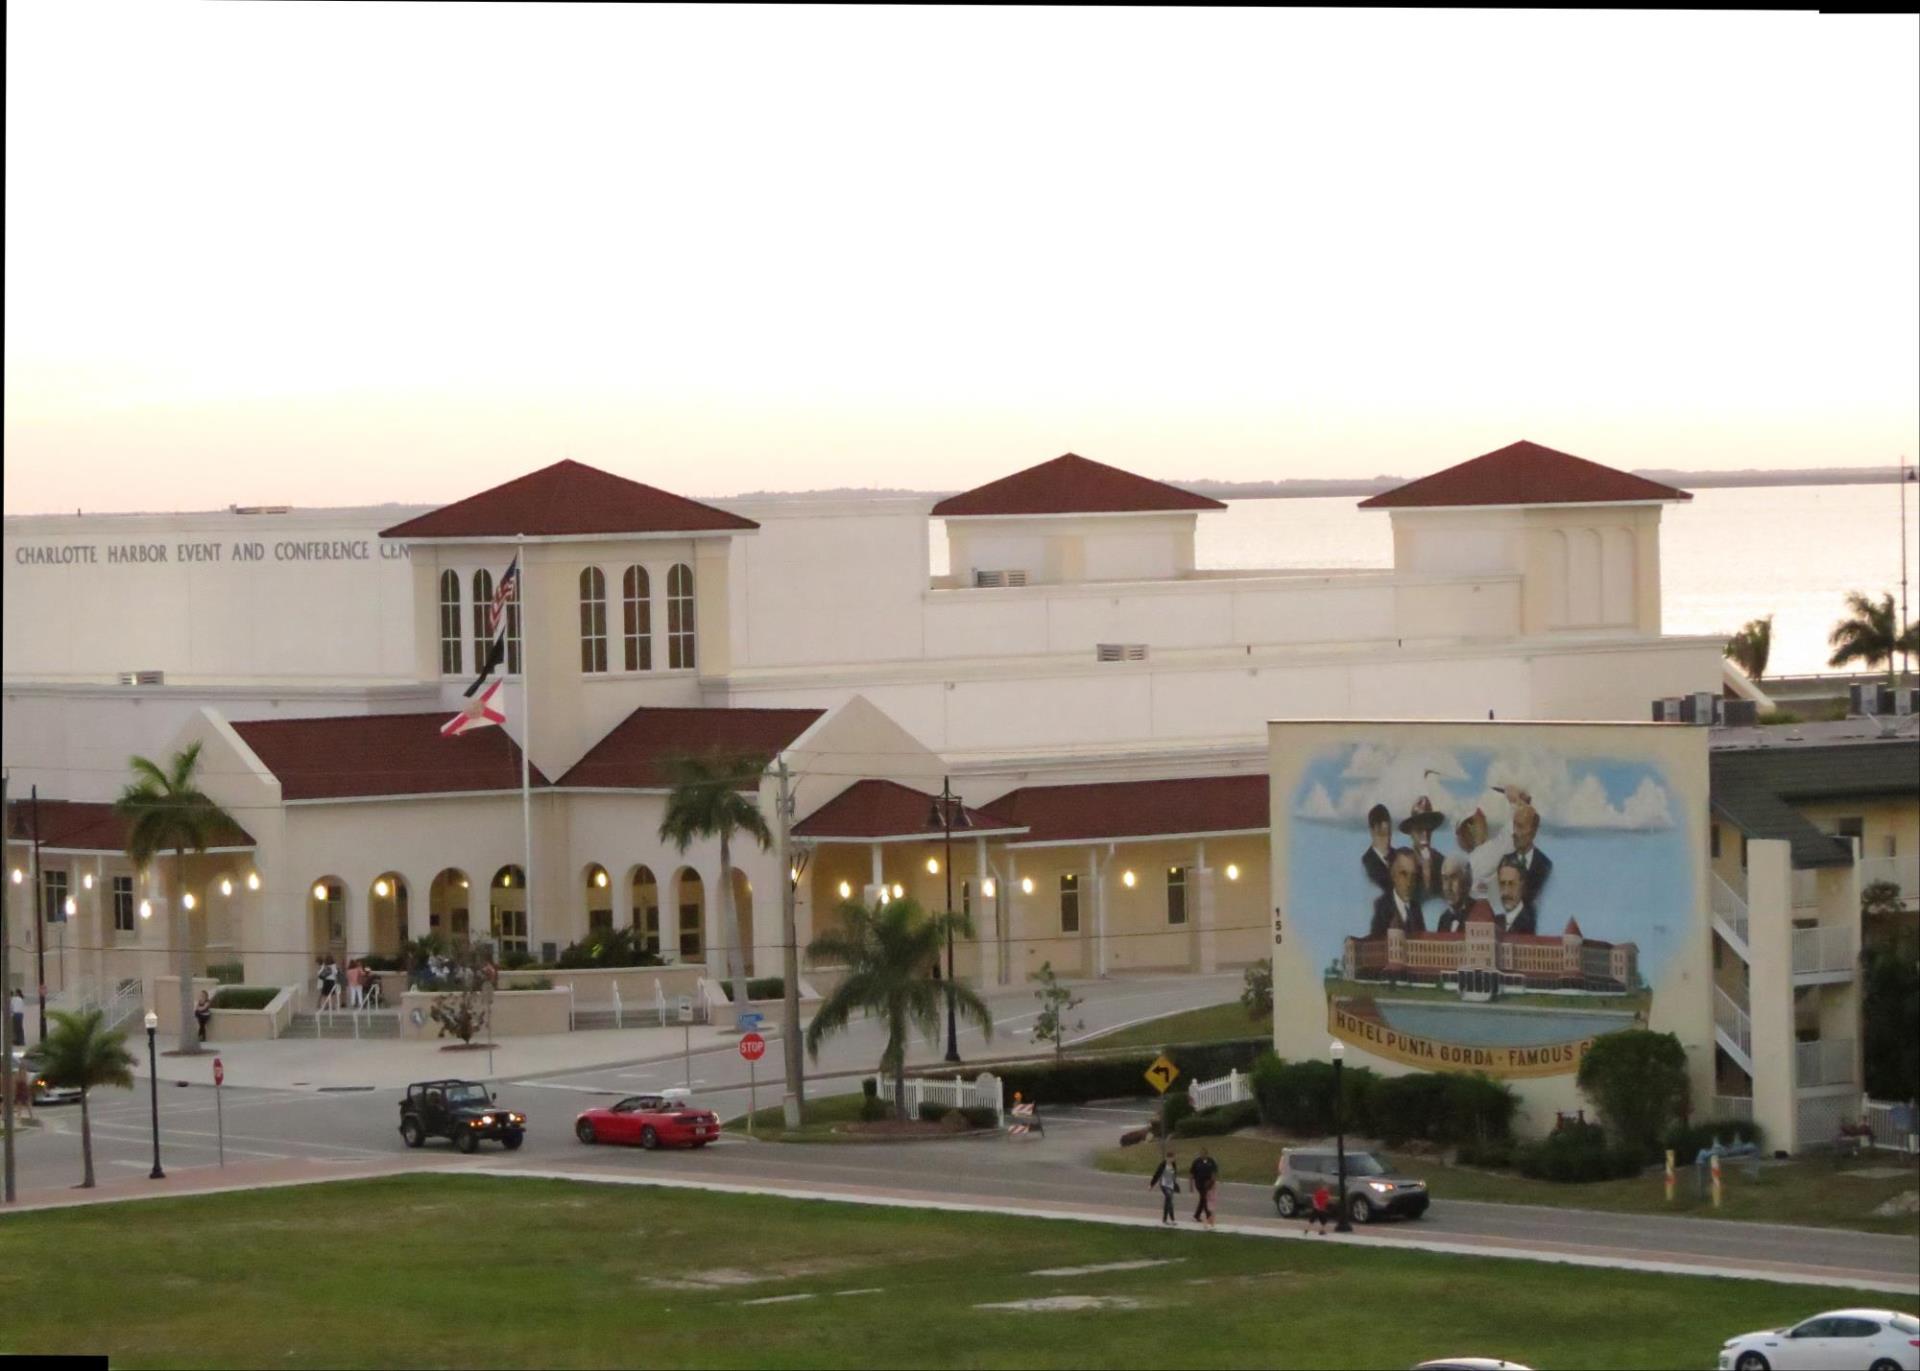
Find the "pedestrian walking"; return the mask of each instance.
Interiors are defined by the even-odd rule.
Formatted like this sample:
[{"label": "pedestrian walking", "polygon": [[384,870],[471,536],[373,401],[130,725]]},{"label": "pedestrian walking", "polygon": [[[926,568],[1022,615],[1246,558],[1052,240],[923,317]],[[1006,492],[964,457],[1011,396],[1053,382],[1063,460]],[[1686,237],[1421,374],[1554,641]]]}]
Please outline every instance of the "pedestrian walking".
[{"label": "pedestrian walking", "polygon": [[1149,1181],[1149,1188],[1159,1187],[1163,1202],[1163,1212],[1161,1221],[1163,1225],[1177,1225],[1174,1197],[1180,1191],[1178,1159],[1169,1150]]},{"label": "pedestrian walking", "polygon": [[208,991],[200,990],[194,1009],[194,1015],[198,1028],[198,1042],[205,1044],[212,1011],[212,1000]]},{"label": "pedestrian walking", "polygon": [[17,1046],[23,1045],[25,1037],[24,1026],[26,1003],[20,990],[16,987],[11,993],[9,1000],[9,1009],[12,1031],[12,1042]]},{"label": "pedestrian walking", "polygon": [[1318,1231],[1324,1235],[1328,1230],[1328,1225],[1332,1217],[1333,1199],[1327,1186],[1323,1180],[1317,1186],[1312,1197],[1312,1208],[1307,1220],[1308,1231],[1313,1231],[1314,1224],[1318,1224]]},{"label": "pedestrian walking", "polygon": [[1206,1148],[1202,1146],[1190,1169],[1190,1178],[1194,1187],[1197,1201],[1194,1219],[1210,1229],[1215,1226],[1214,1204],[1218,1173],[1218,1164],[1210,1156]]}]

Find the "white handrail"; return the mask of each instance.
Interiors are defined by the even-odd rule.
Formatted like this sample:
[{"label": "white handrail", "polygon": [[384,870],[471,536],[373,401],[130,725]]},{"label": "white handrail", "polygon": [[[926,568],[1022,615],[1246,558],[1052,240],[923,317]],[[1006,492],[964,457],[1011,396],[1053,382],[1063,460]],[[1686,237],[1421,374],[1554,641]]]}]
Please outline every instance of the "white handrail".
[{"label": "white handrail", "polygon": [[1716,984],[1714,988],[1714,1018],[1716,1026],[1728,1035],[1748,1059],[1752,1059],[1752,1044],[1751,1021],[1749,1013]]},{"label": "white handrail", "polygon": [[1792,965],[1795,974],[1847,971],[1853,968],[1853,958],[1851,930],[1843,924],[1823,924],[1815,927],[1794,929],[1792,935]]}]

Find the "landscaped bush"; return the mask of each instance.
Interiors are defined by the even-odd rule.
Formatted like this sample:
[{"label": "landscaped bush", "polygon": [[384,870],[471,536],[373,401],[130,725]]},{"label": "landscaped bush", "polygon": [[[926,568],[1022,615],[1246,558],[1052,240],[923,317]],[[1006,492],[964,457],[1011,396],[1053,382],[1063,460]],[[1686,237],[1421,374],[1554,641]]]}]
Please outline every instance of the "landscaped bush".
[{"label": "landscaped bush", "polygon": [[[1251,1083],[1261,1118],[1270,1125],[1316,1135],[1335,1131],[1333,1100],[1334,1069],[1330,1063],[1318,1061],[1289,1063],[1269,1054],[1255,1064]],[[1348,1132],[1365,1133],[1373,1129],[1369,1101],[1379,1078],[1365,1067],[1344,1070],[1343,1121]]]},{"label": "landscaped bush", "polygon": [[1686,1051],[1676,1036],[1637,1028],[1600,1035],[1581,1060],[1577,1076],[1578,1087],[1596,1105],[1614,1139],[1644,1160],[1658,1155],[1660,1140],[1674,1123],[1687,1117],[1689,1098]]},{"label": "landscaped bush", "polygon": [[507,952],[502,956],[497,964],[502,970],[518,970],[535,965],[535,959],[530,952],[516,949]]},{"label": "landscaped bush", "polygon": [[[1144,1053],[1099,1057],[1068,1058],[1058,1063],[1015,1064],[998,1069],[1009,1098],[1017,1091],[1028,1101],[1043,1105],[1081,1103],[1098,1099],[1151,1096],[1154,1092],[1145,1075],[1156,1054]],[[1172,1047],[1165,1053],[1180,1071],[1181,1084],[1225,1076],[1230,1069],[1247,1070],[1257,1055],[1271,1046],[1268,1039],[1260,1038]]]},{"label": "landscaped bush", "polygon": [[861,1079],[862,1099],[860,1107],[859,1118],[866,1122],[878,1121],[892,1116],[892,1105],[890,1099],[882,1099],[879,1094],[879,1080],[872,1076]]},{"label": "landscaped bush", "polygon": [[542,976],[518,982],[511,985],[502,985],[497,987],[497,993],[509,993],[552,990],[555,986],[551,978]]},{"label": "landscaped bush", "polygon": [[[1438,1143],[1495,1142],[1509,1137],[1518,1099],[1510,1087],[1476,1074],[1440,1072],[1381,1077],[1364,1067],[1344,1069],[1344,1123],[1349,1132],[1377,1135],[1393,1146],[1413,1139]],[[1275,1126],[1315,1135],[1334,1132],[1333,1067],[1326,1061],[1287,1062],[1267,1053],[1254,1066],[1251,1084],[1263,1121]]]},{"label": "landscaped bush", "polygon": [[1676,1165],[1692,1165],[1701,1150],[1711,1147],[1716,1139],[1729,1145],[1747,1141],[1762,1146],[1764,1135],[1759,1125],[1746,1120],[1722,1120],[1677,1124],[1670,1128],[1662,1141],[1663,1150],[1673,1150]]},{"label": "landscaped bush", "polygon": [[224,985],[215,991],[211,1003],[214,1009],[260,1010],[265,1008],[280,993],[276,987],[254,987],[231,985]]},{"label": "landscaped bush", "polygon": [[1183,1118],[1171,1129],[1175,1137],[1223,1136],[1261,1122],[1257,1102],[1249,1100],[1236,1102],[1191,1114]]},{"label": "landscaped bush", "polygon": [[606,967],[632,967],[655,966],[665,964],[660,956],[645,949],[637,932],[631,927],[593,929],[582,939],[569,945],[559,953],[557,967],[568,969]]},{"label": "landscaped bush", "polygon": [[1168,1091],[1162,1100],[1160,1118],[1166,1129],[1176,1133],[1180,1124],[1195,1113],[1188,1091],[1184,1089]]},{"label": "landscaped bush", "polygon": [[1638,1148],[1609,1143],[1605,1130],[1593,1123],[1575,1123],[1561,1127],[1545,1139],[1520,1145],[1515,1150],[1514,1161],[1521,1174],[1531,1178],[1566,1183],[1588,1182],[1636,1176],[1644,1169],[1645,1160]]},{"label": "landscaped bush", "polygon": [[[750,1001],[778,999],[785,995],[784,977],[762,977],[747,979],[747,996]],[[733,995],[731,978],[722,981],[722,989],[730,1002]]]},{"label": "landscaped bush", "polygon": [[959,1111],[971,1127],[980,1128],[996,1127],[999,1122],[999,1116],[993,1108],[979,1106],[967,1106]]},{"label": "landscaped bush", "polygon": [[214,964],[209,964],[206,969],[206,975],[223,986],[238,986],[244,979],[244,971],[243,964],[239,962],[225,962]]},{"label": "landscaped bush", "polygon": [[1507,1169],[1512,1167],[1515,1157],[1515,1144],[1508,1139],[1486,1143],[1472,1142],[1463,1144],[1457,1149],[1456,1162],[1462,1166]]}]

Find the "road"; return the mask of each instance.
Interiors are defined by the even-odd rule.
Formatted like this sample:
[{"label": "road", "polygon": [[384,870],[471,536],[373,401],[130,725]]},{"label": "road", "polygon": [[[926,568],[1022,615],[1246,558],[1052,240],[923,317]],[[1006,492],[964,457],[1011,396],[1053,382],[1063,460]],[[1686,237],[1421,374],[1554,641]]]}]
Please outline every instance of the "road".
[{"label": "road", "polygon": [[[1101,1215],[1158,1213],[1139,1177],[1096,1172],[1091,1157],[1149,1116],[1144,1100],[1047,1110],[1046,1137],[1023,1142],[996,1135],[904,1144],[778,1145],[729,1138],[699,1152],[656,1152],[583,1147],[570,1136],[572,1114],[598,1100],[693,1080],[697,1097],[728,1115],[745,1111],[747,1065],[729,1047],[662,1061],[609,1065],[498,1082],[501,1099],[527,1111],[534,1122],[524,1148],[511,1156],[493,1149],[462,1164],[500,1170],[564,1170],[622,1178],[662,1176],[688,1183],[776,1185],[815,1195],[884,1195],[908,1202],[950,1202],[962,1196],[1014,1213],[1033,1207]],[[1911,1238],[1784,1226],[1451,1201],[1441,1194],[1423,1220],[1364,1229],[1363,1241],[1443,1243],[1467,1250],[1526,1248],[1577,1260],[1655,1262],[1685,1269],[1737,1270],[1755,1276],[1896,1285],[1920,1291],[1920,1249]],[[223,1099],[228,1163],[299,1165],[314,1175],[357,1164],[448,1165],[445,1147],[409,1154],[398,1141],[395,1093],[228,1089]],[[143,1179],[152,1161],[149,1105],[143,1093],[112,1091],[94,1105],[95,1152],[102,1179]],[[211,1088],[161,1085],[163,1159],[171,1176],[202,1174],[216,1163],[215,1102]],[[1087,993],[1086,1031],[1225,997],[1219,984],[1197,989],[1149,979],[1105,985]],[[78,1179],[77,1110],[40,1110],[50,1128],[23,1137],[19,1164],[22,1192],[69,1187]],[[881,1046],[877,1025],[856,1022],[838,1047],[823,1052],[822,1070],[836,1073],[810,1082],[814,1094],[855,1090]],[[1266,1231],[1299,1230],[1274,1216],[1267,1177],[1227,1177],[1221,1195],[1222,1220]],[[996,1047],[1018,1042],[1022,1018],[1031,1025],[1031,998],[1004,995],[996,1006]],[[763,1081],[760,1104],[777,1102],[778,1084]],[[968,1056],[986,1047],[977,1034],[961,1041]],[[760,1065],[778,1075],[777,1043]]]}]

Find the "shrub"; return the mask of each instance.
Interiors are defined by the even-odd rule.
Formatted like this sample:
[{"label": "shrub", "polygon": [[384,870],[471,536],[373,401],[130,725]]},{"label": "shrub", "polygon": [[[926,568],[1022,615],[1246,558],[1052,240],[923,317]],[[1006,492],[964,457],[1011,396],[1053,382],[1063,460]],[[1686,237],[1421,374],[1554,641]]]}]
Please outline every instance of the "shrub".
[{"label": "shrub", "polygon": [[225,962],[214,964],[208,964],[205,974],[223,986],[236,986],[241,984],[244,979],[244,971],[243,964],[239,962]]},{"label": "shrub", "polygon": [[529,951],[514,949],[503,954],[498,964],[499,968],[503,970],[516,970],[526,968],[534,965],[536,960]]},{"label": "shrub", "polygon": [[1456,1163],[1461,1166],[1506,1169],[1513,1166],[1515,1155],[1515,1146],[1509,1139],[1485,1143],[1471,1142],[1460,1145],[1456,1154]]},{"label": "shrub", "polygon": [[862,1122],[873,1122],[894,1117],[891,1103],[876,1096],[863,1096],[860,1108],[859,1117]]},{"label": "shrub", "polygon": [[960,1112],[967,1121],[970,1126],[977,1128],[992,1128],[998,1125],[999,1117],[994,1108],[971,1106],[962,1108]]},{"label": "shrub", "polygon": [[1374,1132],[1388,1145],[1398,1145],[1412,1139],[1435,1140],[1435,1134],[1449,1132],[1450,1115],[1447,1079],[1439,1073],[1419,1073],[1381,1079],[1374,1084],[1367,1101]]},{"label": "shrub", "polygon": [[1510,1138],[1512,1121],[1520,1100],[1511,1086],[1478,1073],[1445,1073],[1448,1119],[1445,1132],[1432,1134],[1435,1141],[1492,1144]]},{"label": "shrub", "polygon": [[1177,1137],[1223,1136],[1254,1125],[1261,1121],[1257,1103],[1250,1100],[1236,1102],[1188,1115],[1173,1126],[1172,1133]]},{"label": "shrub", "polygon": [[1752,1142],[1757,1146],[1763,1143],[1764,1135],[1759,1125],[1746,1120],[1722,1120],[1676,1124],[1668,1130],[1662,1141],[1663,1149],[1673,1151],[1676,1164],[1682,1166],[1692,1164],[1702,1150],[1711,1147],[1716,1140],[1732,1145],[1739,1142]]},{"label": "shrub", "polygon": [[1863,954],[1863,1055],[1866,1091],[1880,1099],[1905,1101],[1920,1097],[1920,1049],[1911,1030],[1920,1013],[1920,963],[1916,963],[1910,940],[1892,946],[1871,948]]},{"label": "shrub", "polygon": [[[778,999],[785,995],[784,977],[762,977],[747,979],[747,996],[750,1001]],[[733,988],[730,978],[721,982],[722,990],[730,1002],[733,996]]]},{"label": "shrub", "polygon": [[1562,1183],[1577,1183],[1632,1177],[1644,1170],[1645,1158],[1640,1150],[1631,1146],[1611,1144],[1604,1129],[1593,1123],[1575,1123],[1564,1126],[1542,1140],[1524,1144],[1515,1149],[1514,1161],[1522,1176]]},{"label": "shrub", "polygon": [[[1149,1096],[1154,1093],[1144,1074],[1155,1057],[1151,1052],[1100,1057],[1067,1058],[1057,1063],[1012,1064],[997,1071],[1005,1082],[1009,1100],[1018,1091],[1024,1099],[1041,1105],[1079,1103],[1100,1099]],[[1218,1078],[1232,1069],[1247,1070],[1261,1053],[1270,1051],[1270,1039],[1257,1038],[1216,1043],[1172,1047],[1165,1053],[1180,1071],[1180,1083]]]},{"label": "shrub", "polygon": [[1272,957],[1248,965],[1243,972],[1243,987],[1240,997],[1241,1002],[1247,1009],[1250,1018],[1266,1020],[1270,1025],[1273,1012],[1273,972]]},{"label": "shrub", "polygon": [[1177,1134],[1180,1125],[1196,1113],[1187,1090],[1169,1090],[1163,1098],[1160,1119],[1165,1129]]},{"label": "shrub", "polygon": [[222,985],[213,995],[211,1005],[216,1009],[260,1010],[265,1008],[280,992],[275,987],[252,987],[232,985]]},{"label": "shrub", "polygon": [[556,965],[562,968],[629,967],[662,965],[664,960],[660,956],[644,949],[638,932],[630,926],[619,928],[597,928],[589,931],[585,938],[570,944],[560,952]]},{"label": "shrub", "polygon": [[1673,1034],[1632,1028],[1599,1036],[1582,1059],[1577,1076],[1578,1085],[1597,1108],[1617,1141],[1645,1161],[1658,1155],[1658,1143],[1671,1124],[1687,1115],[1689,1087],[1685,1049]]},{"label": "shrub", "polygon": [[954,1112],[951,1107],[936,1102],[926,1101],[920,1104],[918,1111],[918,1116],[921,1121],[937,1123],[943,1120],[949,1113]]},{"label": "shrub", "polygon": [[550,977],[541,976],[532,978],[509,985],[497,986],[497,993],[513,993],[527,991],[541,991],[555,989],[554,983]]},{"label": "shrub", "polygon": [[[1334,1069],[1331,1063],[1318,1061],[1290,1063],[1268,1054],[1255,1064],[1251,1084],[1261,1118],[1270,1125],[1312,1134],[1325,1134],[1335,1130],[1333,1090]],[[1347,1131],[1361,1133],[1372,1131],[1371,1097],[1380,1080],[1369,1068],[1344,1069],[1343,1120]]]}]

